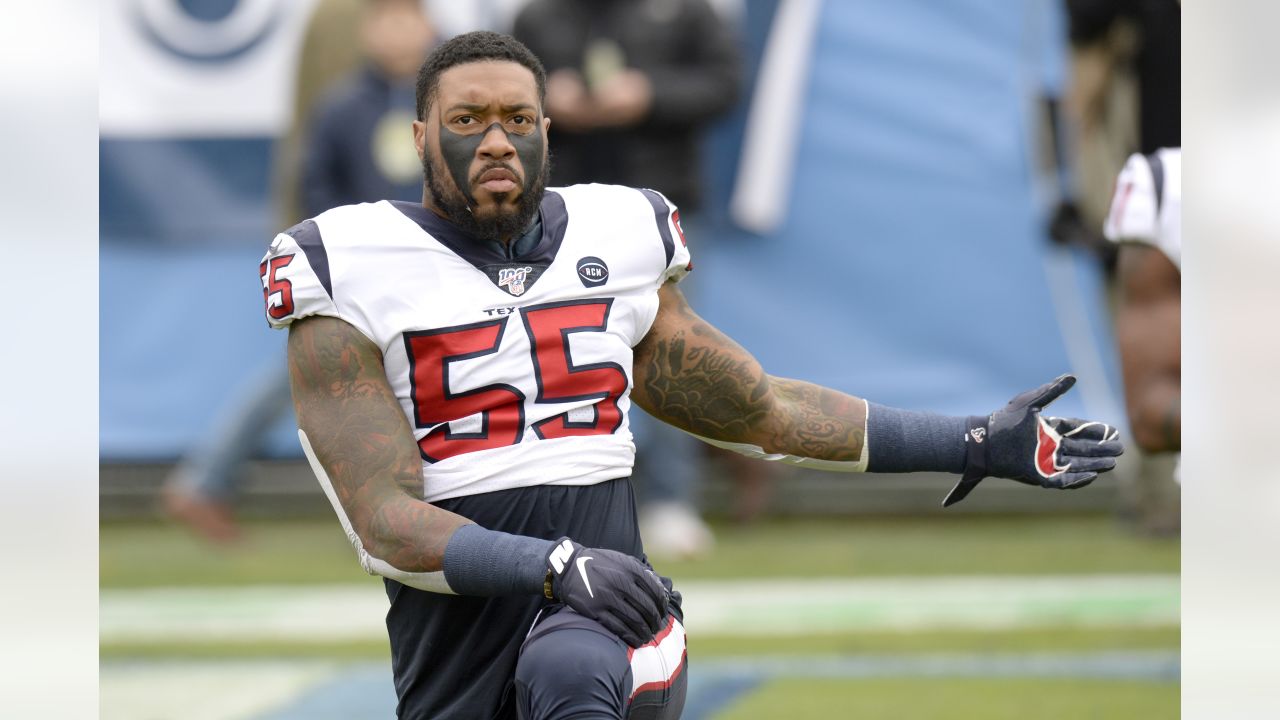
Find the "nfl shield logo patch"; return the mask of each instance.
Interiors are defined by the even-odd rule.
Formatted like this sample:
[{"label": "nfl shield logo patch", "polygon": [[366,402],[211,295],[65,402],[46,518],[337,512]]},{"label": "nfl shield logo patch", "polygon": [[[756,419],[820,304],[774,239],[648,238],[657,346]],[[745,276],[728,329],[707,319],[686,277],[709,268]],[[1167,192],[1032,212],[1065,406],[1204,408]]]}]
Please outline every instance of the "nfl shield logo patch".
[{"label": "nfl shield logo patch", "polygon": [[533,268],[525,266],[526,267],[508,267],[499,269],[497,282],[498,286],[506,290],[513,296],[519,296],[525,293],[526,287],[526,283]]}]

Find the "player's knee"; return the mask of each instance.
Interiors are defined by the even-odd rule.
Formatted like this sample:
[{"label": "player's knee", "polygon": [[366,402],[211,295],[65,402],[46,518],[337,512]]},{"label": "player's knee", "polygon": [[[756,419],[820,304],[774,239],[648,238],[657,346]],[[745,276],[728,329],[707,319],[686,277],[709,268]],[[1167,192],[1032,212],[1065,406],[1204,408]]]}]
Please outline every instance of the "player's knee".
[{"label": "player's knee", "polygon": [[520,715],[523,720],[552,720],[556,718],[622,718],[627,698],[624,686],[629,668],[625,646],[618,640],[587,629],[566,628],[532,638],[524,647],[516,667],[515,677]]},{"label": "player's knee", "polygon": [[616,684],[628,668],[625,647],[620,641],[589,630],[573,628],[560,630],[534,639],[525,646],[516,667],[516,679],[529,685],[571,690],[580,686],[597,683]]}]

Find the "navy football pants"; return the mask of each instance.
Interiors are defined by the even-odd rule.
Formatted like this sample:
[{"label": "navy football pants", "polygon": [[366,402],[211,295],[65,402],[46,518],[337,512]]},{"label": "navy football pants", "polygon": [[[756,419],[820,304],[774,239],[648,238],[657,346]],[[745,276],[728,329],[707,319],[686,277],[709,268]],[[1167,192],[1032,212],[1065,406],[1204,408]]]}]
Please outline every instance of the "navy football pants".
[{"label": "navy football pants", "polygon": [[675,615],[669,615],[666,627],[649,644],[633,650],[597,623],[568,609],[561,609],[538,623],[525,641],[516,667],[515,684],[517,706],[520,720],[677,720],[683,709],[687,685],[684,627]]}]

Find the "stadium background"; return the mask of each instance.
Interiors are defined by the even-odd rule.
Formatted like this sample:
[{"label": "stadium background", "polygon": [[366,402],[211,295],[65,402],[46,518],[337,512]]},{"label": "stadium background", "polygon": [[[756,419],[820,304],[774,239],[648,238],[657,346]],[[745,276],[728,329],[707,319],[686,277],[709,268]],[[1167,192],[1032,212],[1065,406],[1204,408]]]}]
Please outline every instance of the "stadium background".
[{"label": "stadium background", "polygon": [[[1090,255],[1048,243],[1045,227],[1061,176],[1039,162],[1039,100],[1063,93],[1068,60],[1062,8],[1053,2],[829,2],[789,0],[738,5],[752,92],[710,138],[708,237],[693,238],[701,312],[782,375],[805,378],[895,405],[964,414],[1001,405],[1014,393],[1070,369],[1081,385],[1053,411],[1124,424],[1101,275]],[[255,268],[275,223],[270,184],[273,142],[287,125],[293,60],[311,2],[118,0],[102,8],[100,120],[100,410],[102,473],[102,708],[104,717],[382,717],[391,693],[380,630],[379,583],[361,575],[322,500],[299,463],[290,419],[280,423],[252,485],[246,511],[261,518],[240,547],[213,550],[151,519],[155,486],[171,462],[206,430],[222,402],[282,355],[282,337],[264,326]],[[1117,501],[1113,482],[1063,496],[992,484],[945,517],[935,510],[947,479],[795,476],[775,494],[775,520],[744,528],[720,526],[718,551],[707,559],[662,567],[705,603],[702,636],[693,616],[691,717],[832,717],[831,707],[856,708],[861,717],[998,717],[1035,705],[1047,717],[1166,717],[1177,711],[1177,543],[1127,537],[1108,515]],[[454,3],[438,17],[450,32],[489,20],[482,3]],[[805,622],[783,623],[797,597],[810,599]],[[713,481],[705,493],[712,516],[729,488]]]}]

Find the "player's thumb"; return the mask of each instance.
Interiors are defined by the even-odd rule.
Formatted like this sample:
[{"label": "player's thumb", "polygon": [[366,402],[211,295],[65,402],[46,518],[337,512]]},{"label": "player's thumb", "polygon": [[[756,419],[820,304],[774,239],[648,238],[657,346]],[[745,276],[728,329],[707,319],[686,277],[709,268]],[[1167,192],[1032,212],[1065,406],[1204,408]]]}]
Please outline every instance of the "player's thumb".
[{"label": "player's thumb", "polygon": [[1031,392],[1029,406],[1038,410],[1046,407],[1070,389],[1076,382],[1075,376],[1068,373],[1060,376]]}]

